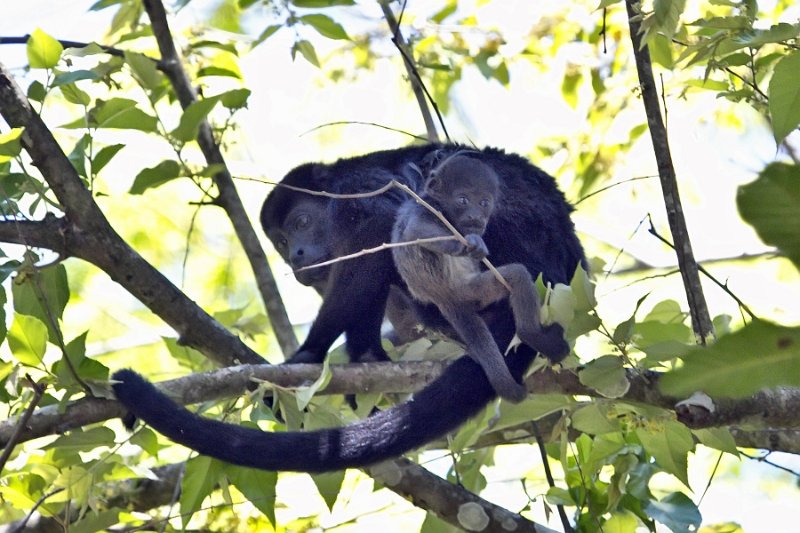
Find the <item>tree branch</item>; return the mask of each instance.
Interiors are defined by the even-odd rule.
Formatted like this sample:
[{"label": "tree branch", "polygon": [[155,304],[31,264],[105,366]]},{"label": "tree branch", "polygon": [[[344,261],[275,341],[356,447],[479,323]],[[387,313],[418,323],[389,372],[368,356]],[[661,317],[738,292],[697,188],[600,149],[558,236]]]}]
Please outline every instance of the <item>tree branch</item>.
[{"label": "tree branch", "polygon": [[697,264],[693,255],[690,238],[682,208],[674,167],[672,163],[666,130],[662,119],[648,46],[642,44],[637,10],[640,4],[639,0],[626,0],[626,5],[632,45],[646,114],[658,168],[667,216],[675,245],[679,267],[682,276],[695,335],[699,344],[703,344],[714,335],[712,323],[700,281]]},{"label": "tree branch", "polygon": [[433,99],[426,89],[419,73],[410,55],[407,44],[404,40],[398,23],[386,1],[382,0],[379,2],[392,35],[392,40],[402,57],[408,75],[412,90],[416,99],[426,127],[428,141],[433,142],[439,142],[439,137],[428,106],[428,100],[436,112],[446,138],[450,140],[444,122]]},{"label": "tree branch", "polygon": [[57,253],[62,257],[67,257],[71,254],[67,249],[64,237],[68,223],[64,217],[58,217],[49,213],[40,221],[18,220],[7,219],[0,221],[0,242],[10,243],[51,250]]},{"label": "tree branch", "polygon": [[504,531],[546,533],[556,533],[552,529],[536,524],[518,514],[491,503],[469,491],[432,474],[420,466],[404,458],[377,464],[368,468],[366,472],[385,486],[408,500],[415,505],[432,512],[441,519],[461,529],[472,531],[500,532]]},{"label": "tree branch", "polygon": [[[235,232],[249,261],[275,334],[285,356],[297,351],[298,343],[284,306],[279,294],[276,282],[258,238],[250,222],[219,147],[214,139],[208,120],[203,120],[199,128],[197,141],[206,160],[211,165],[221,165],[222,170],[215,174],[214,179],[219,192],[217,202],[225,211],[232,223]],[[172,84],[183,110],[197,100],[197,95],[177,53],[168,24],[165,10],[161,0],[144,0],[143,4],[149,16],[162,58],[165,73]]]},{"label": "tree branch", "polygon": [[63,207],[66,217],[57,228],[59,232],[50,238],[64,240],[64,247],[70,254],[95,264],[180,334],[181,341],[223,365],[265,362],[262,358],[208,315],[127,244],[110,225],[48,128],[33,109],[5,66],[0,62],[0,114],[11,127],[21,127],[25,129],[21,138],[22,144]]},{"label": "tree branch", "polygon": [[[296,364],[292,365],[239,365],[162,382],[158,385],[180,404],[190,404],[245,394],[253,381],[266,381],[281,387],[297,387],[314,382],[321,372],[321,365]],[[746,400],[720,399],[714,401],[713,411],[682,405],[677,409],[679,420],[694,428],[730,425],[782,430],[800,427],[800,389],[786,388],[763,391]],[[424,361],[418,362],[348,364],[331,366],[332,377],[327,387],[317,394],[412,393],[435,379],[448,365],[448,361]],[[123,409],[116,401],[86,397],[60,407],[56,405],[43,407],[35,412],[19,438],[19,443],[124,415]],[[550,393],[600,397],[597,393],[581,384],[576,373],[545,369],[529,376],[526,381],[528,390],[540,394]],[[661,394],[658,388],[659,373],[628,371],[630,389],[621,400],[642,403],[667,409],[676,409],[677,399]],[[16,424],[16,417],[0,422],[0,447],[8,442]]]}]

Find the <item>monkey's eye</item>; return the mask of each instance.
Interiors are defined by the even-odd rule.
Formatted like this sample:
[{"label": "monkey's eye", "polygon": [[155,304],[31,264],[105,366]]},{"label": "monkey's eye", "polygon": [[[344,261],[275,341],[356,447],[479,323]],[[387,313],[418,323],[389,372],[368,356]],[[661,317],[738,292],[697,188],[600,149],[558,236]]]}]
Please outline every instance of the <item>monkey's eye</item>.
[{"label": "monkey's eye", "polygon": [[310,216],[306,214],[298,216],[295,222],[295,229],[300,230],[304,229],[309,225],[310,221]]},{"label": "monkey's eye", "polygon": [[470,202],[469,201],[466,196],[462,196],[464,195],[457,197],[456,201],[458,205],[462,205],[463,206],[468,204]]},{"label": "monkey's eye", "polygon": [[285,237],[281,237],[278,241],[276,245],[278,249],[285,249],[288,245],[288,241]]},{"label": "monkey's eye", "polygon": [[482,199],[480,202],[480,206],[485,208],[489,207],[491,203],[489,199]]}]

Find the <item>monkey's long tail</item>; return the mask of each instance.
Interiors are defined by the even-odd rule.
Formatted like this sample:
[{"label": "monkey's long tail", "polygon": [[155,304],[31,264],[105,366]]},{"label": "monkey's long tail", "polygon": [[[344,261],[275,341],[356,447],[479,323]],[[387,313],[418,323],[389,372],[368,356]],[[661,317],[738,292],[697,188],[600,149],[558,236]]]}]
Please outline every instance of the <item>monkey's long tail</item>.
[{"label": "monkey's long tail", "polygon": [[[112,385],[117,398],[132,414],[172,440],[206,455],[237,465],[275,471],[322,472],[369,465],[407,452],[448,433],[479,412],[496,395],[480,366],[466,356],[453,362],[440,377],[418,392],[408,401],[344,427],[304,432],[267,432],[201,417],[176,404],[147,380],[132,370],[119,370],[111,378],[120,382]],[[536,354],[532,350],[520,347],[506,359],[516,379],[527,369]]]}]

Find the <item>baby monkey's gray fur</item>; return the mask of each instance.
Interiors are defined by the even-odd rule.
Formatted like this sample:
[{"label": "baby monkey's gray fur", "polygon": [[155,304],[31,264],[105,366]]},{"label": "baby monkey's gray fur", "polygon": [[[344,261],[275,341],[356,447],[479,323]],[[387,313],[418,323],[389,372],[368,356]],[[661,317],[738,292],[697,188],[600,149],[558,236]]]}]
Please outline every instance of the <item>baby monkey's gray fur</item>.
[{"label": "baby monkey's gray fur", "polygon": [[[454,239],[392,248],[397,268],[413,297],[422,302],[435,304],[466,344],[468,354],[480,364],[498,395],[512,402],[521,402],[528,395],[525,387],[513,378],[488,328],[478,312],[493,303],[509,297],[517,333],[521,341],[536,348],[541,328],[539,316],[540,302],[530,274],[523,264],[507,264],[496,268],[511,287],[510,293],[491,272],[482,271],[479,264],[489,253],[482,237],[497,202],[499,193],[498,176],[489,166],[463,152],[457,152],[440,163],[430,172],[421,197],[444,215],[450,223],[464,235],[467,245]],[[425,238],[452,235],[435,215],[414,200],[409,200],[400,208],[392,233],[392,242],[406,242]]]}]

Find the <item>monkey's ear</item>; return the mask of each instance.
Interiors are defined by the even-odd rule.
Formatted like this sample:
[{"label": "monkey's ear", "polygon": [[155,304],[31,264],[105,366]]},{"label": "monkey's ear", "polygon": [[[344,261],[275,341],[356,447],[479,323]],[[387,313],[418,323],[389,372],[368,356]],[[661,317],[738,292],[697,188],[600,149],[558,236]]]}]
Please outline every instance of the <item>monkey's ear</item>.
[{"label": "monkey's ear", "polygon": [[441,188],[441,179],[438,178],[435,169],[429,173],[429,178],[425,185],[425,189],[428,191],[438,192]]},{"label": "monkey's ear", "polygon": [[401,171],[401,175],[407,180],[412,183],[419,183],[423,182],[424,178],[423,172],[414,162],[404,165]]}]

